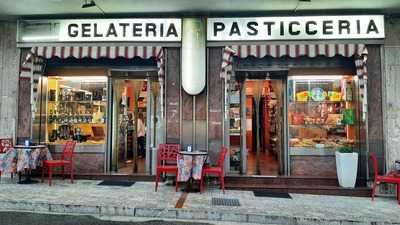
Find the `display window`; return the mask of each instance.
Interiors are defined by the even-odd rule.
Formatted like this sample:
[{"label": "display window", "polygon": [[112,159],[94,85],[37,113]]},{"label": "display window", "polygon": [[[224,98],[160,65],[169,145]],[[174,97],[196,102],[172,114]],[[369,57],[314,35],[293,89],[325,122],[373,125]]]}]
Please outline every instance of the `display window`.
[{"label": "display window", "polygon": [[288,115],[289,149],[292,155],[299,151],[324,152],[337,150],[342,147],[349,147],[354,148],[357,141],[357,100],[355,92],[355,84],[353,76],[291,76],[288,80]]},{"label": "display window", "polygon": [[82,144],[104,144],[106,140],[106,124],[107,90],[107,78],[102,76],[68,77],[70,76],[49,76],[47,80],[46,123],[46,142],[49,144],[61,144],[68,140],[74,140]]}]

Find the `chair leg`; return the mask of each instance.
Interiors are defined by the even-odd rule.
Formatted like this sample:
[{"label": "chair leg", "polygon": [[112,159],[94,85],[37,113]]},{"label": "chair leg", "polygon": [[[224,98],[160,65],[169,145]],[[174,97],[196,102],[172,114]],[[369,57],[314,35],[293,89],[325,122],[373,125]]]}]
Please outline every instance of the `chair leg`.
[{"label": "chair leg", "polygon": [[49,186],[52,186],[52,168],[50,165],[48,168],[48,178]]},{"label": "chair leg", "polygon": [[223,192],[224,193],[225,193],[224,180],[224,175],[222,174],[220,174],[220,182],[221,188]]},{"label": "chair leg", "polygon": [[398,183],[397,186],[397,196],[398,204],[400,204],[400,183]]},{"label": "chair leg", "polygon": [[70,175],[71,183],[74,183],[74,169],[73,165],[70,165]]},{"label": "chair leg", "polygon": [[374,181],[372,189],[372,194],[371,198],[372,196],[372,201],[374,201],[376,189],[377,185],[377,183],[378,182]]},{"label": "chair leg", "polygon": [[159,179],[160,178],[160,174],[157,170],[156,175],[155,190],[155,192],[157,192]]}]

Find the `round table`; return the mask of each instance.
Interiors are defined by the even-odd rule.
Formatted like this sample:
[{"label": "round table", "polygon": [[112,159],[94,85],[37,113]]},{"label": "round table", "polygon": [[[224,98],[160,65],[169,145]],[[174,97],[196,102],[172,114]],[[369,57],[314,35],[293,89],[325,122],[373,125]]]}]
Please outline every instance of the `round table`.
[{"label": "round table", "polygon": [[204,151],[180,151],[179,154],[184,155],[196,156],[198,155],[207,156],[208,154],[208,152]]},{"label": "round table", "polygon": [[[25,180],[21,180],[21,172],[18,173],[19,177],[19,184],[30,184],[39,182],[31,179],[31,174],[32,176],[31,169],[27,169],[25,173],[26,174],[26,178]],[[31,150],[32,149],[45,148],[48,146],[44,145],[32,145],[28,146],[22,145],[16,145],[12,147],[16,149],[27,149]]]},{"label": "round table", "polygon": [[44,145],[32,145],[28,146],[22,145],[16,145],[12,147],[15,147],[13,148],[22,149],[29,149],[44,148],[48,146]]},{"label": "round table", "polygon": [[[189,156],[207,156],[203,158],[205,159],[204,160],[203,164],[204,166],[204,162],[207,160],[208,152],[204,151],[194,150],[196,151],[180,151],[179,154]],[[185,192],[200,192],[200,188],[194,188],[194,187],[193,183],[194,179],[191,174],[189,179],[187,180],[185,188],[182,190]],[[191,171],[193,168],[192,166]]]}]

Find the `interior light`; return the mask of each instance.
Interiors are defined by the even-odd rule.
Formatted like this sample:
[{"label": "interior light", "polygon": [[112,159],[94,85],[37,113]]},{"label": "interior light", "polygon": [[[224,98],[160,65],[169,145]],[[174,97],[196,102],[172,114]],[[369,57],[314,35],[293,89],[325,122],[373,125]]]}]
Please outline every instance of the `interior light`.
[{"label": "interior light", "polygon": [[107,81],[107,77],[105,76],[87,76],[83,77],[77,76],[65,76],[61,77],[55,77],[65,81],[79,81],[83,83],[88,82],[105,82]]},{"label": "interior light", "polygon": [[304,76],[290,76],[289,79],[296,80],[338,80],[343,78],[343,76],[341,75],[324,76],[313,75],[308,75]]},{"label": "interior light", "polygon": [[21,40],[26,41],[30,41],[45,40],[51,40],[58,39],[58,36],[26,36],[21,38],[23,39]]}]

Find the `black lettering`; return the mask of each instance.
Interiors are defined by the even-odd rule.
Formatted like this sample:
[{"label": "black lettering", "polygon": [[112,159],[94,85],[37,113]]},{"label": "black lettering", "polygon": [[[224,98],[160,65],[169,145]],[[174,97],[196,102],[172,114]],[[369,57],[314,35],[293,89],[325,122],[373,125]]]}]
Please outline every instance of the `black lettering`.
[{"label": "black lettering", "polygon": [[126,37],[126,29],[129,25],[129,23],[119,23],[119,26],[122,27],[123,32],[122,36],[123,34],[123,37]]},{"label": "black lettering", "polygon": [[165,24],[161,23],[160,28],[160,37],[163,37],[164,35],[164,25]]},{"label": "black lettering", "polygon": [[174,24],[172,23],[171,23],[167,31],[166,37],[170,37],[168,36],[172,35],[176,37],[178,37],[178,33],[177,32]]},{"label": "black lettering", "polygon": [[292,35],[299,35],[300,33],[300,31],[299,30],[295,31],[293,31],[293,26],[295,25],[299,25],[301,24],[297,21],[293,21],[289,23],[289,34]]},{"label": "black lettering", "polygon": [[328,21],[323,21],[323,34],[330,35],[328,34],[333,34],[333,24],[332,26],[333,21],[331,20],[326,20]]},{"label": "black lettering", "polygon": [[225,24],[221,22],[217,22],[215,23],[214,24],[214,28],[213,33],[214,31],[214,36],[217,36],[217,34],[219,31],[223,31],[225,28]]},{"label": "black lettering", "polygon": [[379,33],[378,29],[374,21],[375,20],[370,20],[368,25],[367,32],[365,33],[369,34],[371,32],[375,32],[377,34]]},{"label": "black lettering", "polygon": [[90,28],[90,24],[88,23],[82,23],[81,28],[82,26],[82,35],[80,36],[85,37],[90,37],[90,30],[91,32]]},{"label": "black lettering", "polygon": [[68,27],[68,35],[71,37],[77,37],[78,35],[78,30],[72,30],[73,26],[74,28],[78,28],[80,27],[76,24],[69,24]]},{"label": "black lettering", "polygon": [[111,36],[112,35],[115,37],[117,37],[117,35],[115,27],[113,23],[110,23],[106,36],[107,37]]},{"label": "black lettering", "polygon": [[239,27],[237,23],[238,22],[233,22],[231,28],[229,35],[229,36],[233,36],[231,35],[236,34],[240,36],[241,35]]},{"label": "black lettering", "polygon": [[267,25],[267,30],[268,36],[271,36],[272,30],[271,26],[272,27],[273,24],[274,26],[275,22],[264,22],[264,25]]},{"label": "black lettering", "polygon": [[309,35],[315,35],[317,32],[317,30],[313,29],[315,30],[311,30],[311,25],[316,25],[318,24],[314,21],[310,21],[306,22],[306,33]]},{"label": "black lettering", "polygon": [[282,20],[280,23],[280,35],[283,36],[284,36],[284,23]]},{"label": "black lettering", "polygon": [[258,31],[256,27],[258,26],[258,23],[256,22],[251,22],[247,23],[248,30],[249,29],[252,31],[248,31],[247,34],[250,35],[257,35],[258,33]]},{"label": "black lettering", "polygon": [[140,23],[133,23],[133,36],[136,37],[141,36],[142,28],[142,24]]},{"label": "black lettering", "polygon": [[103,34],[102,33],[98,33],[97,26],[96,22],[95,24],[93,24],[94,33],[94,37],[103,37]]},{"label": "black lettering", "polygon": [[154,37],[156,37],[157,36],[156,31],[156,24],[152,23],[148,23],[147,25],[146,23],[146,37],[148,37],[150,32],[152,32]]},{"label": "black lettering", "polygon": [[339,20],[338,23],[339,30],[339,34],[342,34],[343,32],[343,30],[347,30],[347,34],[350,34],[350,22],[346,20]]},{"label": "black lettering", "polygon": [[360,20],[356,20],[357,30],[357,34],[360,34],[361,30],[360,32]]}]

